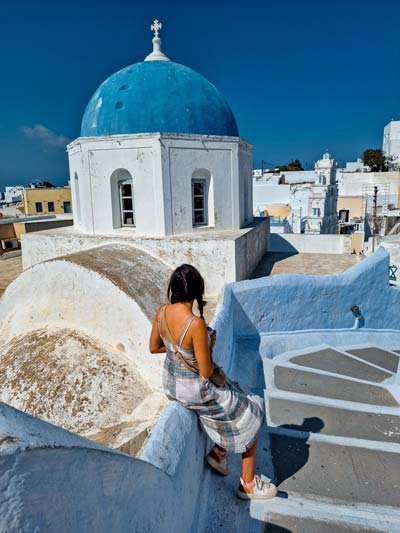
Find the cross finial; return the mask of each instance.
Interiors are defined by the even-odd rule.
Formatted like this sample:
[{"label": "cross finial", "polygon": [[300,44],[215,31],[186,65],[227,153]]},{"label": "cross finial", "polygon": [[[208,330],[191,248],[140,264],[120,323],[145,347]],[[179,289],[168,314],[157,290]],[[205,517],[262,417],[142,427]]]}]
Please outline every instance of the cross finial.
[{"label": "cross finial", "polygon": [[162,23],[156,19],[155,19],[151,25],[150,28],[152,32],[153,30],[155,38],[156,37],[158,37],[159,33],[159,32],[162,28]]},{"label": "cross finial", "polygon": [[154,32],[154,36],[152,40],[153,46],[153,50],[145,59],[145,61],[169,61],[169,59],[162,53],[161,48],[161,40],[159,36],[159,32],[162,28],[162,24],[159,20],[155,19],[149,28]]}]

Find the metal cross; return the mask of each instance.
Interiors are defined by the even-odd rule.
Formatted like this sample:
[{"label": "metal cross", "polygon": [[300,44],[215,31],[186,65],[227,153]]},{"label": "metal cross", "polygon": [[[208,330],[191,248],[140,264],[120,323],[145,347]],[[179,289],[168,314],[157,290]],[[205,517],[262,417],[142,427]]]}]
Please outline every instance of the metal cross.
[{"label": "metal cross", "polygon": [[160,30],[162,29],[162,23],[155,19],[153,22],[153,23],[150,28],[154,33],[154,36],[157,37],[158,37],[159,31]]}]

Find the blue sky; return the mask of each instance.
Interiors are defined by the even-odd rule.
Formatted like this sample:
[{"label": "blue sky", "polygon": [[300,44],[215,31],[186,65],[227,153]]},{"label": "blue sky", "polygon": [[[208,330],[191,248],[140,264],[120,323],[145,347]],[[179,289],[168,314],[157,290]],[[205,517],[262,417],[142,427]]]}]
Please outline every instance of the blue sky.
[{"label": "blue sky", "polygon": [[61,184],[69,177],[65,143],[79,135],[81,118],[89,98],[103,80],[118,69],[142,60],[151,48],[150,22],[156,17],[163,22],[163,50],[173,60],[194,68],[215,84],[226,97],[235,114],[242,137],[253,143],[256,163],[262,158],[271,164],[284,163],[296,157],[308,166],[327,148],[340,161],[353,160],[368,147],[381,147],[383,126],[393,117],[400,119],[400,41],[399,37],[400,1],[336,0],[222,2],[206,0],[201,2],[179,1],[77,1],[61,2],[44,0],[40,2],[3,0],[0,4],[0,53],[1,69],[0,98],[0,186],[41,177]]}]

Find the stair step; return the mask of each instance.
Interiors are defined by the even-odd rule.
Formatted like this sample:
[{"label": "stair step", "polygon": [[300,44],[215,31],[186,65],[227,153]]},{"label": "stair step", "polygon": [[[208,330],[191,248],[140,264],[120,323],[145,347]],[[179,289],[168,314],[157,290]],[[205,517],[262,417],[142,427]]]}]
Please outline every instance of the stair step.
[{"label": "stair step", "polygon": [[265,380],[267,384],[271,379],[270,373],[273,372],[273,377],[276,388],[286,391],[343,400],[390,407],[397,407],[398,404],[395,399],[386,388],[376,385],[348,379],[330,374],[324,374],[287,366],[276,365],[270,360],[264,360]]},{"label": "stair step", "polygon": [[400,445],[391,443],[353,439],[342,437],[330,437],[313,433],[296,431],[284,428],[268,427],[271,450],[276,479],[280,490],[289,493],[309,494],[354,503],[361,502],[377,505],[400,506],[400,477]]},{"label": "stair step", "polygon": [[357,348],[345,350],[349,353],[369,363],[373,364],[390,371],[396,374],[399,363],[399,355],[395,353],[385,349],[376,347],[365,347],[361,348]]},{"label": "stair step", "polygon": [[304,497],[298,494],[294,494],[285,499],[279,497],[265,501],[252,501],[250,507],[250,514],[252,518],[266,523],[265,533],[275,533],[286,531],[294,533],[351,533],[366,532],[373,533],[377,532],[396,533],[400,532],[400,510],[392,507],[367,505],[365,504],[349,505],[341,501],[325,499],[315,499],[311,497]]},{"label": "stair step", "polygon": [[[346,376],[376,382],[381,382],[393,375],[381,368],[377,368],[339,351],[329,348],[324,349],[291,357],[289,360],[291,363],[305,367],[313,368]],[[377,359],[381,362],[386,364],[382,357]]]},{"label": "stair step", "polygon": [[[369,405],[360,405],[360,409],[355,409],[348,406],[338,406],[336,400],[330,402],[326,400],[318,403],[318,397],[313,400],[307,397],[307,402],[300,401],[299,395],[295,395],[291,398],[282,396],[290,396],[290,392],[281,394],[279,390],[266,391],[268,410],[267,418],[269,423],[275,426],[291,426],[292,429],[299,428],[298,424],[306,420],[320,420],[317,430],[323,434],[379,441],[400,443],[400,408],[397,413],[385,413],[383,409],[368,410]],[[308,431],[314,431],[310,427]]]}]

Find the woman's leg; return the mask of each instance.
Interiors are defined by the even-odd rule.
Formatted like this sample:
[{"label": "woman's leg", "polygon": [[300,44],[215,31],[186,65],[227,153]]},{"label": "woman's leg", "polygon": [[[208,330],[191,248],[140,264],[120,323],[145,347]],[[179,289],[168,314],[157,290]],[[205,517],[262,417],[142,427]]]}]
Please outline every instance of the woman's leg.
[{"label": "woman's leg", "polygon": [[254,480],[255,470],[255,461],[257,445],[257,439],[252,446],[248,450],[242,454],[242,478],[245,483],[250,483]]},{"label": "woman's leg", "polygon": [[257,447],[257,440],[247,451],[242,454],[242,476],[237,493],[238,497],[245,500],[252,499],[257,499],[261,500],[273,498],[277,495],[277,487],[272,483],[264,481],[260,476],[255,477],[254,472],[256,451]]}]

